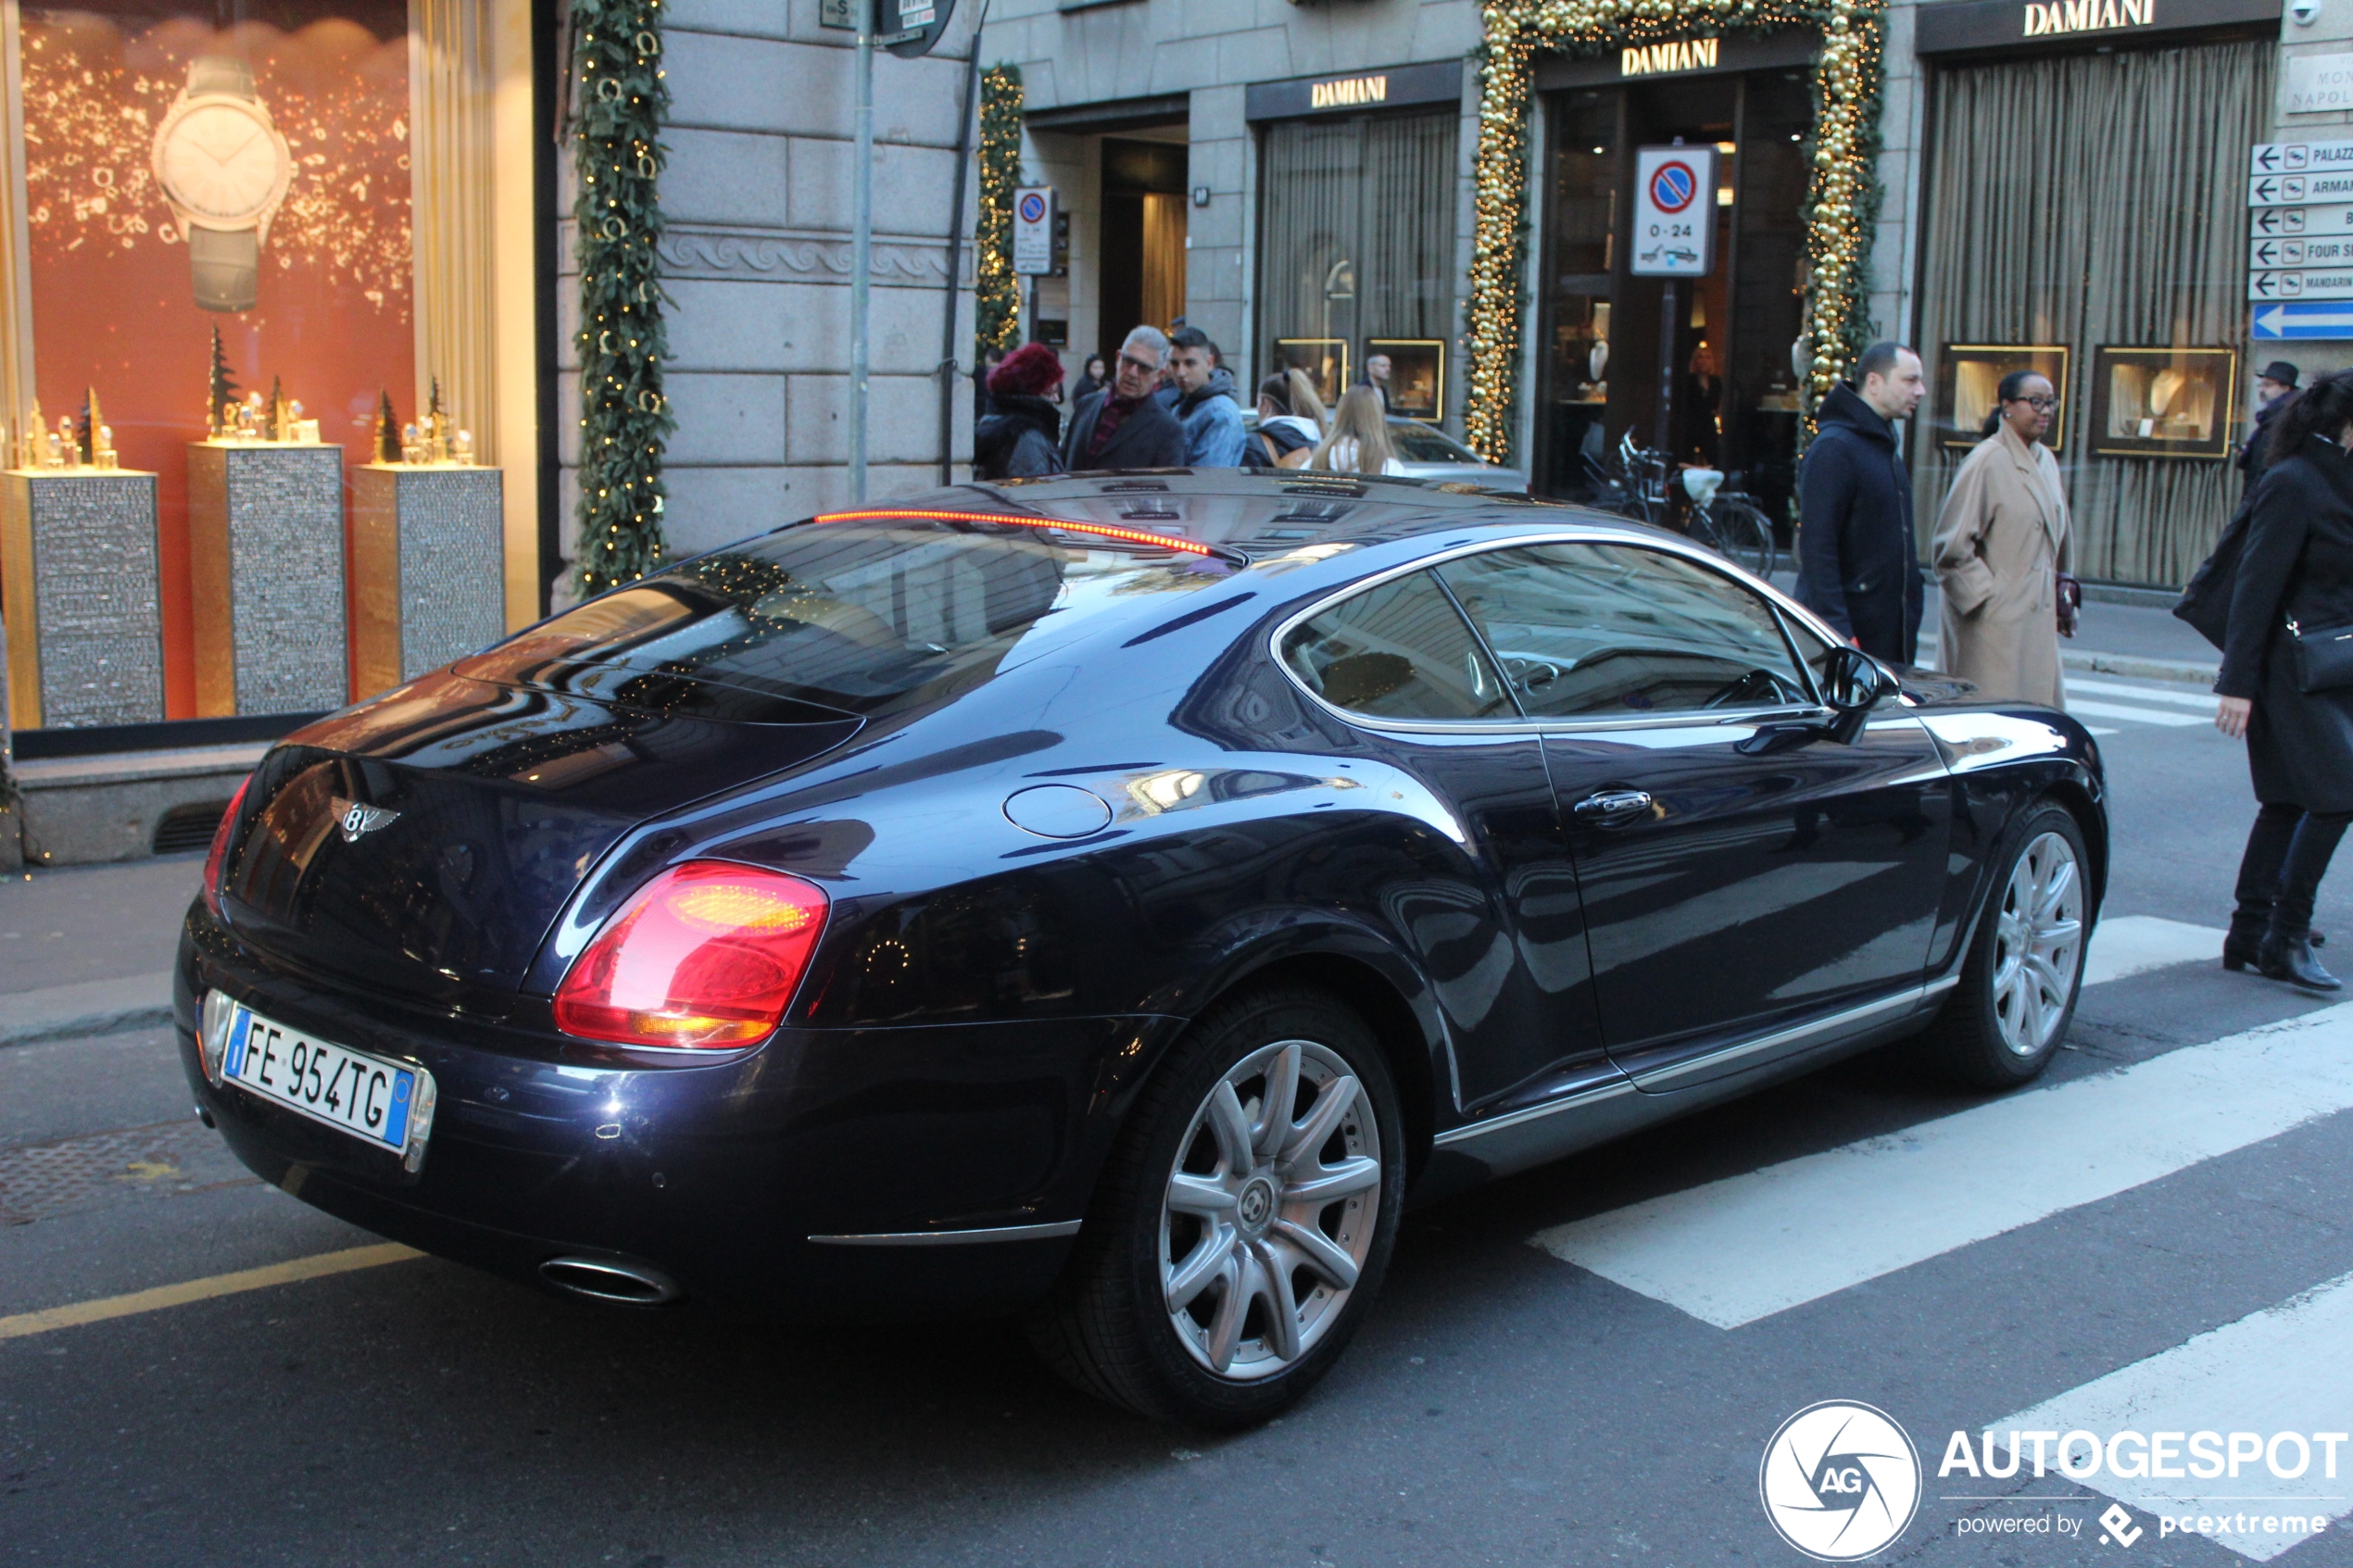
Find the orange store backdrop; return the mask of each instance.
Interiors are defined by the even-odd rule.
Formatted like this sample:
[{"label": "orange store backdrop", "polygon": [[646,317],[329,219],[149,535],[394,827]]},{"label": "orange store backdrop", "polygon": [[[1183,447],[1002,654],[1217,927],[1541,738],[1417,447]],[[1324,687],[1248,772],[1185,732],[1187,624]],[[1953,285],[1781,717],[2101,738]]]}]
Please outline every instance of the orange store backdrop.
[{"label": "orange store backdrop", "polygon": [[[239,388],[268,393],[274,376],[352,464],[365,460],[379,392],[389,388],[403,420],[415,418],[409,153],[409,73],[406,5],[269,3],[182,8],[161,1],[21,11],[33,347],[38,395],[50,427],[95,387],[124,467],[157,471],[168,715],[195,717],[185,444],[203,438],[211,335],[216,324]],[[185,84],[189,60],[205,54],[237,55],[251,66],[258,95],[290,144],[295,176],[262,245],[258,307],[241,313],[210,313],[194,304],[188,256],[151,169],[153,133]]]}]

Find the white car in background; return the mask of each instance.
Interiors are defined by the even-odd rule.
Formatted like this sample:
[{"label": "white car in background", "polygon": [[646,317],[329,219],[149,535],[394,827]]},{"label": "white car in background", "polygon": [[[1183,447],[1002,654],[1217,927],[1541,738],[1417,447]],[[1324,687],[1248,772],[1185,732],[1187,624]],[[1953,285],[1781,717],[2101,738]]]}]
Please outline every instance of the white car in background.
[{"label": "white car in background", "polygon": [[1486,488],[1526,494],[1529,488],[1527,476],[1517,470],[1485,462],[1475,452],[1442,431],[1420,421],[1393,417],[1389,421],[1389,434],[1406,476],[1424,480],[1471,483]]}]

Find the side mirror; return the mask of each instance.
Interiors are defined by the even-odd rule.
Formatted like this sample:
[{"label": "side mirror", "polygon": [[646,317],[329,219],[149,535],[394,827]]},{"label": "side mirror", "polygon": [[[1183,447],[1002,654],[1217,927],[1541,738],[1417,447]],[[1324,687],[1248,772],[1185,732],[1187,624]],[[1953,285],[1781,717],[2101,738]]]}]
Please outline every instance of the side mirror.
[{"label": "side mirror", "polygon": [[1881,700],[1898,694],[1901,685],[1890,671],[1858,649],[1849,646],[1834,648],[1819,672],[1823,698],[1834,715],[1830,736],[1843,744],[1852,744],[1860,734],[1869,713]]}]

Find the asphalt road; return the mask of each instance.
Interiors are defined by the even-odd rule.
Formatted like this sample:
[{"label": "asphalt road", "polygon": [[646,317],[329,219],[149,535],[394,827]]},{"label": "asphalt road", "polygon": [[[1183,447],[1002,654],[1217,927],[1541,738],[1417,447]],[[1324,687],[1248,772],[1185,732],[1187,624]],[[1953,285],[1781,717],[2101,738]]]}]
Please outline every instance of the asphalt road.
[{"label": "asphalt road", "polygon": [[[2306,997],[2200,960],[2091,985],[2049,1088],[1993,1101],[1927,1087],[1890,1051],[1409,1216],[1383,1299],[1333,1378],[1285,1421],[1215,1441],[1141,1424],[1063,1388],[1003,1326],[811,1331],[623,1312],[543,1297],[432,1259],[411,1259],[57,1327],[21,1315],[370,1247],[374,1240],[252,1181],[192,1119],[165,1031],[0,1048],[0,1562],[95,1564],[1159,1564],[1799,1563],[1759,1507],[1759,1457],[1785,1418],[1821,1399],[1865,1400],[1901,1422],[1928,1468],[1915,1517],[1881,1561],[1926,1563],[2353,1564],[2353,1448],[2334,1478],[2246,1476],[2209,1508],[2298,1510],[2334,1522],[2292,1549],[2256,1527],[2224,1541],[2164,1532],[2160,1512],[2129,1495],[2131,1547],[2105,1543],[2099,1517],[2127,1483],[1936,1474],[1950,1432],[2067,1424],[2104,1432],[2103,1399],[2157,1425],[2309,1432],[2353,1425],[2353,1025]],[[2119,855],[2107,916],[2220,926],[2249,806],[2241,751],[2206,727],[2130,714],[2203,716],[2194,688],[2117,682],[2102,701]],[[188,859],[0,886],[0,992],[157,968],[198,866]],[[2321,916],[2353,960],[2353,863],[2326,889]],[[2235,1132],[2172,1128],[2175,1111],[2245,1101]],[[2150,953],[2182,959],[2197,935],[2142,920]]]}]

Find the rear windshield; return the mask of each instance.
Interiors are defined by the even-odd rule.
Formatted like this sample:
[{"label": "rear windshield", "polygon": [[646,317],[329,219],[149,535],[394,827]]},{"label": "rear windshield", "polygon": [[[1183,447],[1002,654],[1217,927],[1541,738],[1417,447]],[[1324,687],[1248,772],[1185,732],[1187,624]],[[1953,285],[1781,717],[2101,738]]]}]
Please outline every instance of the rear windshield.
[{"label": "rear windshield", "polygon": [[686,703],[700,709],[783,721],[885,713],[935,700],[983,683],[1095,608],[1135,601],[1137,596],[1180,595],[1214,583],[1231,569],[1216,558],[1119,546],[1076,547],[1063,536],[1020,525],[854,522],[802,523],[687,562],[643,583],[597,598],[459,666],[459,673],[618,702],[676,709],[679,682],[729,688],[771,699],[759,713],[738,704]]},{"label": "rear windshield", "polygon": [[1480,460],[1467,449],[1459,445],[1443,433],[1419,424],[1393,422],[1389,427],[1390,438],[1404,461],[1432,463],[1476,463]]}]

